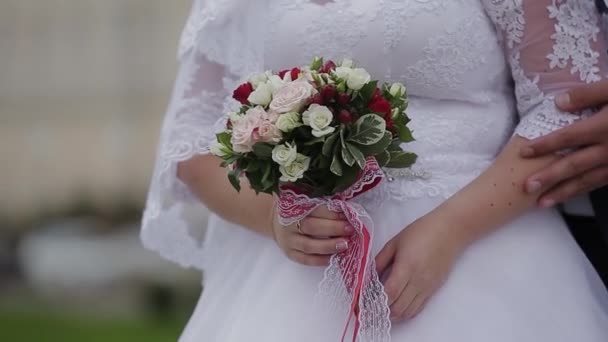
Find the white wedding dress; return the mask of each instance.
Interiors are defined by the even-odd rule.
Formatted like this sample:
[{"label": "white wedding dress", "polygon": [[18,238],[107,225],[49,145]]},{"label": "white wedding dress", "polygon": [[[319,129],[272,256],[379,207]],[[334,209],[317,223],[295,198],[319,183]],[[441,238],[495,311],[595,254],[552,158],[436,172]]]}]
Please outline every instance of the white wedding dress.
[{"label": "white wedding dress", "polygon": [[[205,238],[199,238],[202,227],[194,226],[185,213],[184,206],[198,203],[188,189],[175,177],[177,163],[207,151],[232,89],[251,72],[308,64],[313,56],[319,55],[337,60],[349,56],[379,80],[405,82],[411,97],[410,116],[417,141],[407,146],[421,157],[408,173],[386,170],[387,180],[357,201],[365,206],[375,222],[373,250],[376,254],[390,238],[441,203],[484,171],[514,132],[531,139],[576,121],[578,116],[558,112],[553,105],[553,95],[574,85],[599,81],[608,71],[600,20],[592,0],[226,0],[196,1],[183,36],[180,53],[182,66],[162,134],[160,149],[143,224],[142,237],[144,244],[186,267],[205,269],[204,292],[180,342],[303,341],[339,341],[346,318],[324,319],[313,302],[324,269],[301,266],[288,260],[274,242],[212,215]],[[449,279],[415,320],[391,325],[392,341],[415,342],[603,342],[608,341],[608,295],[593,269],[569,233],[557,210],[534,209],[471,246],[456,264]]]}]

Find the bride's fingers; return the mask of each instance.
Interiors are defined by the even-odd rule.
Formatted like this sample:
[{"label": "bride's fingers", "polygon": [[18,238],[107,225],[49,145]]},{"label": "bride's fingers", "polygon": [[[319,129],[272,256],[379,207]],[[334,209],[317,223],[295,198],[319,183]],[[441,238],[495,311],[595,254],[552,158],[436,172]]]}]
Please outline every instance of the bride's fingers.
[{"label": "bride's fingers", "polygon": [[377,273],[381,275],[384,273],[393,260],[396,250],[395,244],[391,241],[389,241],[377,256],[375,260]]},{"label": "bride's fingers", "polygon": [[403,312],[402,319],[403,319],[407,320],[412,319],[418,315],[424,308],[428,299],[428,297],[422,294],[418,294],[410,304],[404,313]]},{"label": "bride's fingers", "polygon": [[290,250],[285,253],[289,259],[297,263],[307,266],[325,266],[329,265],[330,256],[313,255],[303,253],[303,252],[295,250]]},{"label": "bride's fingers", "polygon": [[354,233],[354,229],[349,225],[347,221],[322,219],[314,217],[307,217],[301,221],[301,227],[302,233],[312,236],[325,237],[332,237],[349,236]]},{"label": "bride's fingers", "polygon": [[384,285],[384,288],[388,298],[388,305],[392,307],[393,304],[397,301],[410,280],[410,272],[401,265],[395,264],[392,268],[388,277]]},{"label": "bride's fingers", "polygon": [[348,240],[340,238],[326,239],[316,239],[300,234],[295,234],[290,237],[290,245],[292,249],[308,254],[317,255],[330,255],[342,252],[348,249]]},{"label": "bride's fingers", "polygon": [[345,217],[342,213],[338,213],[330,211],[325,205],[322,205],[315,209],[309,216],[310,217],[314,217],[329,220],[343,220],[346,218]]},{"label": "bride's fingers", "polygon": [[395,302],[390,306],[391,314],[391,319],[397,321],[405,319],[405,315],[406,311],[416,298],[419,294],[418,290],[410,281],[407,285],[403,290],[396,302]]}]

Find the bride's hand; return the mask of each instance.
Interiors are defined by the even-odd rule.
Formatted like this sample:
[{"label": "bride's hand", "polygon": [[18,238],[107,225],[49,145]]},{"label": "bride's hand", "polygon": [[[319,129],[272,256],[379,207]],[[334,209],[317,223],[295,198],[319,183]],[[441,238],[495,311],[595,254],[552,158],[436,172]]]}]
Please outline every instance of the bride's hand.
[{"label": "bride's hand", "polygon": [[307,217],[300,222],[300,227],[296,224],[286,227],[279,224],[277,215],[273,213],[273,222],[272,226],[274,239],[289,259],[298,263],[310,266],[324,266],[328,265],[331,255],[345,251],[348,247],[348,237],[354,233],[354,230],[342,215],[330,211],[324,206],[318,208]]},{"label": "bride's hand", "polygon": [[391,319],[397,321],[412,318],[422,311],[427,301],[443,284],[451,270],[455,260],[465,247],[455,239],[446,234],[446,225],[435,221],[429,217],[423,217],[409,226],[388,242],[376,258],[378,273],[382,275],[386,270],[389,274],[384,283],[391,311]]}]

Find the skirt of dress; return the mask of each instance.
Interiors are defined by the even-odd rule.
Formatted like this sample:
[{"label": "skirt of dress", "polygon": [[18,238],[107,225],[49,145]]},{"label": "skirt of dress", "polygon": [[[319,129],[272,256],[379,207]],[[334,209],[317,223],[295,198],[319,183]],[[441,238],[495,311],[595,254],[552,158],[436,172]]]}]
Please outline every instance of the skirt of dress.
[{"label": "skirt of dress", "polygon": [[[535,210],[516,220],[471,246],[458,261],[445,285],[438,291],[421,314],[410,321],[392,324],[392,341],[405,342],[570,342],[575,341],[608,342],[608,295],[598,276],[568,231],[559,214],[553,210]],[[289,261],[272,241],[213,216],[209,221],[208,252],[213,262],[205,271],[205,284],[203,294],[181,338],[181,342],[241,342],[248,341],[280,342],[339,341],[345,322],[342,317],[327,321],[312,303],[324,269],[307,267]],[[384,243],[413,221],[439,204],[439,199],[427,198],[387,203],[370,213],[375,222],[374,249],[377,254]]]}]

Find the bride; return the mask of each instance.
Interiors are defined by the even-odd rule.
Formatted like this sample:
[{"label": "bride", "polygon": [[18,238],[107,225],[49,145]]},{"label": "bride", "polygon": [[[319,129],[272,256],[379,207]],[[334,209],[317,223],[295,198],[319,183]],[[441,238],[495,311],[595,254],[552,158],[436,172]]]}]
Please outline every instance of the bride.
[{"label": "bride", "polygon": [[[234,192],[217,160],[207,153],[232,91],[250,73],[305,64],[317,55],[333,59],[351,58],[382,81],[405,82],[412,102],[408,112],[417,142],[406,146],[421,157],[408,173],[387,169],[385,182],[359,199],[375,221],[373,250],[388,300],[391,314],[387,334],[359,334],[359,341],[464,342],[606,341],[608,337],[608,298],[597,276],[554,209],[534,209],[538,196],[523,193],[523,179],[560,156],[523,160],[518,153],[523,143],[569,124],[592,113],[566,114],[555,109],[555,97],[571,87],[602,80],[608,73],[605,39],[594,0],[196,0],[181,41],[180,57],[182,63],[170,108],[163,127],[160,148],[143,223],[142,239],[147,246],[184,266],[205,269],[205,290],[180,341],[340,341],[347,317],[332,316],[328,319],[313,301],[330,255],[349,249],[347,237],[353,232],[340,216],[321,208],[295,226],[281,227],[275,218],[273,198],[246,190]],[[202,229],[186,216],[186,206],[203,204],[212,211],[205,238],[199,238]]]}]

